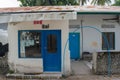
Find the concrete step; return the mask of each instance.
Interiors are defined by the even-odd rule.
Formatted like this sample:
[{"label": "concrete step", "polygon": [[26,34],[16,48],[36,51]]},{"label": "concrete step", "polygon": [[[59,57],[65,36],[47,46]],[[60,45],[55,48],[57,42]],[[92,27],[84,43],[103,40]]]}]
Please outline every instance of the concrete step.
[{"label": "concrete step", "polygon": [[92,71],[92,62],[90,61],[91,62],[85,61],[84,62]]},{"label": "concrete step", "polygon": [[15,79],[56,79],[57,80],[61,78],[62,77],[62,73],[58,73],[60,72],[56,73],[49,73],[35,74],[21,74],[15,73],[17,74],[13,73],[15,74],[8,74],[5,76],[9,79],[12,79],[10,78]]}]

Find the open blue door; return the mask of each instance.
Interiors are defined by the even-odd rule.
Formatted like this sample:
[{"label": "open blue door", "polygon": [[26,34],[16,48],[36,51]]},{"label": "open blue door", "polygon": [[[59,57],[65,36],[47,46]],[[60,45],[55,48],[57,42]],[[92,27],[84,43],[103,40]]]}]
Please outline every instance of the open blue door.
[{"label": "open blue door", "polygon": [[69,33],[69,43],[70,55],[71,59],[79,59],[80,57],[80,34],[78,33]]},{"label": "open blue door", "polygon": [[44,72],[52,72],[50,71],[54,72],[52,71],[59,72],[61,71],[61,30],[46,30],[42,32],[42,36],[43,40],[42,41],[42,46],[43,60]]}]

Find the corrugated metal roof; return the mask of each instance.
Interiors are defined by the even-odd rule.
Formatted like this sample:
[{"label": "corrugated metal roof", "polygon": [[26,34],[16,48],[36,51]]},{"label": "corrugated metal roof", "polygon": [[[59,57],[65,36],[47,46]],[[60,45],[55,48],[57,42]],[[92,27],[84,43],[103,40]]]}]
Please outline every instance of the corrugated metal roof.
[{"label": "corrugated metal roof", "polygon": [[12,8],[0,8],[0,13],[7,13],[22,12],[31,12],[46,11],[66,11],[73,10],[79,12],[120,12],[120,7],[114,6],[35,6],[33,7],[18,7],[14,8],[16,7]]}]

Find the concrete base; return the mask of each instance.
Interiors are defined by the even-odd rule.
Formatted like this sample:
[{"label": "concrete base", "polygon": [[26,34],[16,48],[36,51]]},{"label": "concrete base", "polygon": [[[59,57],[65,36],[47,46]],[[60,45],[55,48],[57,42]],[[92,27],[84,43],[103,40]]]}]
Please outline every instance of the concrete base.
[{"label": "concrete base", "polygon": [[10,78],[15,79],[58,79],[62,77],[62,74],[60,73],[49,73],[35,74],[19,74],[15,73],[17,74],[13,73],[15,74],[8,74],[5,76],[9,79],[12,79]]},{"label": "concrete base", "polygon": [[71,61],[71,63],[73,75],[80,75],[87,74],[85,75],[91,74],[91,70],[87,65],[85,62],[86,61]]},{"label": "concrete base", "polygon": [[109,68],[108,64],[109,62],[110,68],[111,69],[109,69],[112,75],[113,74],[120,74],[120,52],[110,52],[110,59],[108,63],[108,52],[96,52],[98,53],[93,53],[93,72],[97,74],[108,74],[108,66]]}]

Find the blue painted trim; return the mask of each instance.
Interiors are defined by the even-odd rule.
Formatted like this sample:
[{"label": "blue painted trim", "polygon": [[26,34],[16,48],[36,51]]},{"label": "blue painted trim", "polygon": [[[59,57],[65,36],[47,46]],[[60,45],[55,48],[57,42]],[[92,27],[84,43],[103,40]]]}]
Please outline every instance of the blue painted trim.
[{"label": "blue painted trim", "polygon": [[[43,73],[44,71],[44,65],[45,67],[44,62],[44,56],[45,58],[44,51],[44,44],[43,46],[44,40],[40,41],[42,42],[41,49],[43,61]],[[44,38],[43,33],[45,32],[43,31],[42,30],[41,37],[43,40]]]},{"label": "blue painted trim", "polygon": [[18,31],[18,58],[20,58],[20,31]]},{"label": "blue painted trim", "polygon": [[60,44],[59,42],[60,48],[59,46],[60,50],[60,55],[59,53],[60,59],[60,73],[62,71],[61,67],[62,61],[62,54],[61,56],[62,53],[61,43],[62,44],[61,40],[62,42],[61,38],[62,38],[61,34],[61,30],[59,30],[60,32],[60,36],[59,34],[60,38],[59,36],[60,40]]}]

